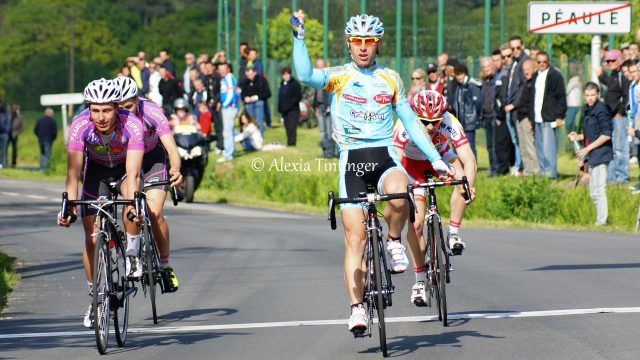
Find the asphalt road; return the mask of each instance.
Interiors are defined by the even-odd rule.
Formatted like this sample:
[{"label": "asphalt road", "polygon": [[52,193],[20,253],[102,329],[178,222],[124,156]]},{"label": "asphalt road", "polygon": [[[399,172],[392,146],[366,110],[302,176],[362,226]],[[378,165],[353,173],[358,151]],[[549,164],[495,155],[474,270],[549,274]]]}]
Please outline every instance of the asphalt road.
[{"label": "asphalt road", "polygon": [[[380,359],[377,332],[372,338],[354,339],[346,328],[348,305],[341,274],[343,250],[341,231],[332,231],[322,217],[210,204],[181,204],[176,208],[166,206],[172,233],[172,262],[181,284],[178,293],[159,296],[160,323],[153,326],[149,302],[140,292],[132,301],[129,337],[125,348],[119,348],[111,336],[108,359]],[[463,256],[452,258],[454,269],[447,291],[451,325],[445,329],[437,321],[435,308],[416,308],[408,301],[414,278],[411,272],[393,276],[396,291],[393,307],[387,310],[387,330],[390,358],[409,359],[640,359],[640,238],[635,235],[510,229],[464,229],[468,249]],[[0,317],[0,359],[98,359],[93,332],[82,327],[82,316],[89,302],[81,262],[82,230],[78,223],[66,230],[55,225],[62,185],[56,184],[0,180],[0,250],[17,258],[22,281],[11,294],[9,304]]]}]

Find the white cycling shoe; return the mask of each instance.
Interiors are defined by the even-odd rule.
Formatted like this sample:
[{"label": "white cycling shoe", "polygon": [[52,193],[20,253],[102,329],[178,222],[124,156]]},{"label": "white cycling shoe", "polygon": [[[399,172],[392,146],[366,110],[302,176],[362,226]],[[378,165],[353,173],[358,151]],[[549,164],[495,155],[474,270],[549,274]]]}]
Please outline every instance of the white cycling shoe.
[{"label": "white cycling shoe", "polygon": [[126,267],[125,271],[129,279],[139,279],[142,275],[142,263],[139,257],[131,256],[127,256],[126,261]]},{"label": "white cycling shoe", "polygon": [[87,310],[84,315],[83,324],[84,328],[92,328],[94,327],[94,323],[93,304],[89,305]]},{"label": "white cycling shoe", "polygon": [[368,323],[365,309],[362,307],[356,307],[352,309],[350,317],[347,322],[350,331],[356,335],[364,333],[367,329],[367,325]]},{"label": "white cycling shoe", "polygon": [[412,288],[411,301],[415,306],[420,307],[425,307],[429,305],[427,296],[426,291],[425,282],[420,281],[414,284]]},{"label": "white cycling shoe", "polygon": [[387,243],[387,251],[391,260],[391,271],[394,273],[403,273],[407,268],[409,264],[408,258],[406,254],[406,247],[399,242],[390,240]]},{"label": "white cycling shoe", "polygon": [[448,242],[450,250],[452,255],[461,255],[466,246],[459,234],[455,234],[449,233],[448,236]]}]

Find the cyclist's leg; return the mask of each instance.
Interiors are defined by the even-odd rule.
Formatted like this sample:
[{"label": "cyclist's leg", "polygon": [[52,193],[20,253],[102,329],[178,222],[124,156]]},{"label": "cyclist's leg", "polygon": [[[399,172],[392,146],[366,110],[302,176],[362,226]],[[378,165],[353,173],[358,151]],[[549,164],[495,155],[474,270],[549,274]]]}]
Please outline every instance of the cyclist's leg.
[{"label": "cyclist's leg", "polygon": [[164,203],[167,195],[166,190],[153,189],[147,191],[147,203],[149,212],[149,216],[152,224],[153,235],[158,246],[159,255],[161,259],[169,259],[170,251],[169,228],[167,221],[163,214]]},{"label": "cyclist's leg", "polygon": [[[408,212],[408,207],[405,199],[396,199],[388,202],[388,206],[386,206],[384,214],[389,228],[389,236],[395,238],[399,238],[407,218]],[[407,192],[408,179],[406,174],[399,169],[388,172],[381,180],[381,184],[380,188],[383,194]]]},{"label": "cyclist's leg", "polygon": [[[462,186],[458,184],[452,192],[450,203],[450,214],[449,233],[447,237],[449,244],[450,250],[456,255],[460,254],[465,245],[462,239],[459,235],[459,229],[462,222],[465,210],[467,205],[461,192],[462,190]],[[464,170],[460,161],[456,160],[451,163],[457,174],[464,174]]]},{"label": "cyclist's leg", "polygon": [[82,217],[82,221],[85,234],[85,247],[83,251],[82,258],[83,264],[85,271],[86,276],[88,283],[93,283],[93,267],[95,246],[96,238],[91,234],[97,233],[99,224],[94,220],[98,219],[92,215]]},{"label": "cyclist's leg", "polygon": [[366,242],[365,233],[364,215],[361,207],[346,207],[341,210],[341,214],[344,230],[345,246],[344,269],[344,279],[350,301],[350,305],[358,304],[363,302],[363,297],[365,273],[365,265],[363,259]]},{"label": "cyclist's leg", "polygon": [[424,269],[425,262],[426,248],[425,240],[423,236],[425,209],[425,197],[422,195],[417,195],[414,191],[414,196],[417,210],[414,224],[409,224],[407,231],[407,244],[410,251],[410,256],[415,272],[419,269]]}]

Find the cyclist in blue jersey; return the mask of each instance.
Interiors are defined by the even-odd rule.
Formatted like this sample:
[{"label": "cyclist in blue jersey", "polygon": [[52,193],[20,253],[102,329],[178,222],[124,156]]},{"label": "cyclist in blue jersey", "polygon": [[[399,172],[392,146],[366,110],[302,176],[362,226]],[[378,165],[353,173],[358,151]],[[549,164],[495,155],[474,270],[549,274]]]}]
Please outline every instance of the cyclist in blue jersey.
[{"label": "cyclist in blue jersey", "polygon": [[[334,138],[339,147],[339,197],[354,197],[367,190],[367,185],[376,186],[379,193],[390,193],[405,192],[409,181],[394,149],[392,140],[393,122],[392,110],[396,113],[416,145],[432,163],[435,170],[444,175],[453,176],[453,170],[443,161],[430,140],[423,131],[423,127],[409,106],[401,79],[396,72],[378,65],[375,60],[381,46],[384,29],[378,17],[364,14],[352,17],[347,23],[345,28],[346,42],[352,61],[346,65],[321,69],[312,68],[305,42],[304,16],[301,10],[293,14],[291,21],[293,32],[293,62],[300,80],[316,89],[325,89],[329,94]],[[365,245],[364,212],[361,206],[344,204],[341,213],[345,237],[344,278],[351,306],[351,313],[348,323],[349,330],[355,333],[367,328],[367,319],[363,305],[363,288],[365,272],[363,258]],[[387,252],[390,256],[393,272],[403,272],[408,267],[408,261],[404,247],[400,242],[400,236],[406,219],[408,207],[405,200],[391,200],[385,211],[385,218],[388,224]]]}]

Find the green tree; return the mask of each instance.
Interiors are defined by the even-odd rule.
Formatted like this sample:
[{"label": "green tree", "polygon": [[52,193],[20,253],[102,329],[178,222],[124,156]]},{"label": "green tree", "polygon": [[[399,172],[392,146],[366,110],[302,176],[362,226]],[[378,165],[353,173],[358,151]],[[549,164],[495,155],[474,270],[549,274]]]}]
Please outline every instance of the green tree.
[{"label": "green tree", "polygon": [[[291,13],[289,8],[285,8],[275,17],[267,20],[267,33],[268,57],[277,60],[290,60],[292,55],[292,37],[290,21]],[[305,41],[309,54],[312,59],[323,57],[323,26],[318,20],[310,18],[305,18],[305,31],[306,29]],[[257,24],[258,30],[260,34],[260,41],[262,38],[262,24]],[[329,42],[333,41],[333,33],[329,32]]]}]

